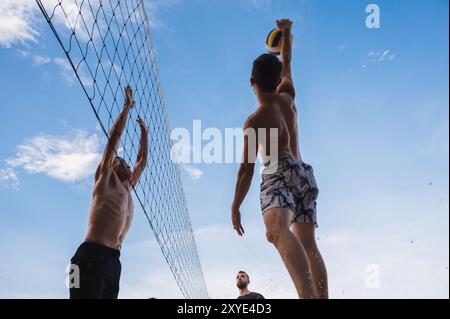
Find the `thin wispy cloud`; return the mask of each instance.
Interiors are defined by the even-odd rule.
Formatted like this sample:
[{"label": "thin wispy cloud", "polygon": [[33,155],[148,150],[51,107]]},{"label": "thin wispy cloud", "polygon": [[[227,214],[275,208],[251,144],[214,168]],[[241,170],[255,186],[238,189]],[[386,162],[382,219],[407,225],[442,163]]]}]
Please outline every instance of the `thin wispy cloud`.
[{"label": "thin wispy cloud", "polygon": [[0,183],[2,187],[7,189],[19,191],[19,181],[18,177],[16,173],[12,168],[8,167],[7,167],[3,169],[0,169]]},{"label": "thin wispy cloud", "polygon": [[382,52],[377,52],[373,51],[369,52],[367,56],[370,62],[376,62],[391,61],[395,59],[395,54],[390,51],[392,50],[386,50]]},{"label": "thin wispy cloud", "polygon": [[[71,65],[68,61],[67,59],[59,58],[54,58],[53,61],[55,64],[59,66],[60,70],[60,74],[66,84],[70,85],[74,85],[75,84],[77,79]],[[78,73],[83,84],[88,86],[92,86],[93,82],[93,80],[88,77],[85,76],[80,69]]]},{"label": "thin wispy cloud", "polygon": [[240,0],[239,3],[244,6],[256,9],[266,9],[270,8],[272,4],[272,0]]},{"label": "thin wispy cloud", "polygon": [[184,3],[183,0],[145,0],[145,6],[149,19],[150,27],[153,29],[158,29],[167,28],[168,26],[164,23],[160,17],[160,15],[163,11],[172,9]]},{"label": "thin wispy cloud", "polygon": [[[33,62],[33,66],[37,67],[45,65],[52,63],[57,66],[58,66],[60,75],[66,84],[70,86],[74,85],[76,83],[77,79],[72,67],[68,60],[64,58],[53,58],[48,56],[44,56],[32,53],[31,51],[21,50],[23,49],[17,49],[17,52],[21,57],[31,59]],[[93,79],[86,74],[85,68],[81,67],[78,70],[78,75],[85,86],[93,86]],[[113,67],[119,77],[123,71],[120,67],[114,64]],[[102,64],[106,67],[106,61]]]},{"label": "thin wispy cloud", "polygon": [[185,170],[192,180],[199,180],[204,174],[205,173],[201,170],[192,166],[188,165],[183,165],[184,170]]},{"label": "thin wispy cloud", "polygon": [[25,58],[30,58],[33,62],[34,66],[40,66],[48,63],[53,61],[53,59],[47,56],[43,56],[35,54],[34,54],[30,51],[19,49],[16,50],[19,56]]},{"label": "thin wispy cloud", "polygon": [[[70,85],[74,85],[78,81],[77,77],[78,76],[78,77],[83,84],[83,86],[92,87],[94,83],[93,77],[89,76],[87,73],[85,65],[81,65],[77,70],[77,76],[76,75],[71,65],[67,59],[59,58],[55,58],[51,61],[60,67],[60,74],[66,84]],[[114,68],[119,75],[122,72],[121,69],[116,66]]]},{"label": "thin wispy cloud", "polygon": [[389,49],[382,51],[370,51],[365,58],[365,61],[362,67],[365,68],[370,64],[388,62],[393,61],[396,57],[396,55]]},{"label": "thin wispy cloud", "polygon": [[37,55],[33,55],[32,58],[35,66],[39,66],[52,62],[52,59],[50,57]]},{"label": "thin wispy cloud", "polygon": [[16,157],[8,160],[6,170],[14,174],[16,169],[21,168],[29,174],[44,174],[55,179],[68,183],[72,183],[80,181],[89,177],[94,173],[101,156],[99,152],[100,139],[96,134],[88,136],[87,132],[80,130],[76,130],[65,136],[54,136],[41,134],[26,141],[25,143],[18,146]]}]

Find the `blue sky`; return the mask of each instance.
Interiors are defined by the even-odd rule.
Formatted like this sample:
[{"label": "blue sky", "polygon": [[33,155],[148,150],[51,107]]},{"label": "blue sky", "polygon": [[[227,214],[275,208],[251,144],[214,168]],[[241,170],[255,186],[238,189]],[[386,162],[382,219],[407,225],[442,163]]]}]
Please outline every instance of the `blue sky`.
[{"label": "blue sky", "polygon": [[[329,271],[331,296],[337,298],[448,298],[449,204],[449,154],[448,1],[376,1],[381,9],[381,29],[371,31],[365,27],[367,1],[207,0],[148,1],[162,83],[173,127],[192,128],[192,120],[201,120],[203,127],[239,128],[258,104],[248,84],[252,60],[264,51],[264,39],[278,17],[293,18],[295,43],[293,62],[294,79],[297,87],[301,149],[304,160],[314,166],[320,188],[318,238]],[[84,236],[91,195],[93,164],[105,142],[81,89],[64,67],[62,52],[32,1],[5,1],[0,4],[0,96],[1,103],[0,194],[2,209],[0,217],[0,298],[23,297],[66,298],[65,267]],[[247,236],[241,239],[232,232],[229,217],[238,165],[227,164],[201,165],[191,165],[198,174],[190,174],[183,168],[183,181],[207,286],[212,298],[234,298],[237,293],[234,283],[235,271],[246,269],[253,279],[252,288],[270,298],[296,298],[295,291],[275,250],[266,242],[258,197],[260,177],[256,177],[242,210]],[[175,298],[181,296],[142,213],[137,209],[134,225],[123,250],[122,298]],[[47,154],[25,153],[31,146],[52,144],[78,156],[75,162],[46,166],[39,163]],[[366,270],[371,264],[379,268],[380,287],[368,289],[366,282],[370,274]],[[38,161],[26,162],[20,152],[36,157]]]}]

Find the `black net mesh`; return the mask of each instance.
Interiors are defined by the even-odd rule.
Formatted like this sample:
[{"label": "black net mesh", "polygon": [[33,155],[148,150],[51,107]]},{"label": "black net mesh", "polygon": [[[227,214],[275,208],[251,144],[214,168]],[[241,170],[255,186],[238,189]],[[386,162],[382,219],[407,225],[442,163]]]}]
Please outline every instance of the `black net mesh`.
[{"label": "black net mesh", "polygon": [[145,9],[143,0],[36,0],[39,7],[67,57],[67,68],[73,69],[106,137],[113,123],[123,108],[124,97],[123,88],[129,84],[133,89],[136,106],[130,113],[121,142],[121,156],[130,163],[135,160],[139,144],[140,130],[135,120],[138,115],[149,125],[149,160],[147,168],[134,191],[159,244],[167,262],[183,295],[187,298],[209,298],[203,275],[184,194],[179,168],[171,159],[170,125],[159,79],[159,73],[155,57],[155,52],[149,32],[149,22]]}]

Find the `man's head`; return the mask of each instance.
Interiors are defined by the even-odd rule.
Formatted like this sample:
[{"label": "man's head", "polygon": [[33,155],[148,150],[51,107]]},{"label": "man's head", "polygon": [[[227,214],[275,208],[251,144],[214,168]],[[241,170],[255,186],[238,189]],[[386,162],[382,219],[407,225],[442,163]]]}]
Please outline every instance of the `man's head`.
[{"label": "man's head", "polygon": [[239,271],[236,277],[236,284],[239,289],[246,289],[250,283],[250,279],[247,273],[243,271]]},{"label": "man's head", "polygon": [[132,173],[130,167],[127,163],[123,158],[117,156],[114,160],[113,164],[113,168],[115,172],[119,178],[122,182],[129,181]]},{"label": "man's head", "polygon": [[251,81],[252,86],[257,86],[258,89],[263,92],[270,93],[276,91],[277,88],[281,81],[282,65],[281,61],[275,55],[269,54],[263,54],[254,61],[253,66]]}]

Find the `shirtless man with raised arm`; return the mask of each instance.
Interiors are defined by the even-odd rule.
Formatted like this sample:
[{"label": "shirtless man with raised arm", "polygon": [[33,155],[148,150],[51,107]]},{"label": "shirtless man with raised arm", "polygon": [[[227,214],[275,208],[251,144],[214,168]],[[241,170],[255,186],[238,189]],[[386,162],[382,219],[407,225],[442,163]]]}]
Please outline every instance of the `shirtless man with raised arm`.
[{"label": "shirtless man with raised arm", "polygon": [[[267,232],[267,238],[278,250],[291,276],[300,298],[308,299],[321,298],[328,298],[327,274],[324,262],[317,247],[315,236],[315,229],[317,225],[316,201],[319,191],[314,177],[313,168],[302,161],[298,141],[297,110],[295,104],[295,90],[291,74],[291,34],[292,22],[287,19],[277,21],[278,28],[283,32],[282,53],[281,51],[282,63],[276,56],[269,54],[262,55],[254,62],[251,83],[260,104],[257,110],[247,119],[244,129],[253,131],[258,136],[252,141],[247,135],[244,141],[244,158],[240,168],[232,209],[232,220],[234,228],[241,237],[244,233],[241,218],[240,208],[249,190],[254,173],[255,164],[259,146],[261,146],[263,156],[274,153],[277,160],[271,161],[265,160],[266,167],[263,173],[260,200]],[[278,140],[278,150],[268,149],[272,139]],[[261,129],[266,131],[264,139],[259,133]],[[271,136],[272,129],[276,129],[277,136]]]},{"label": "shirtless man with raised arm", "polygon": [[135,166],[133,172],[124,159],[117,156],[121,136],[124,130],[129,113],[135,104],[132,95],[132,90],[128,85],[125,89],[125,102],[122,112],[115,122],[111,130],[108,143],[104,151],[103,157],[97,169],[95,176],[95,183],[87,233],[85,241],[79,248],[71,261],[71,269],[78,268],[79,272],[79,287],[70,288],[70,299],[117,299],[119,291],[119,285],[121,270],[121,266],[119,258],[121,246],[130,228],[133,217],[133,201],[131,192],[138,182],[147,164],[148,154],[148,128],[142,119],[138,117],[137,121],[141,130],[140,144]]}]

